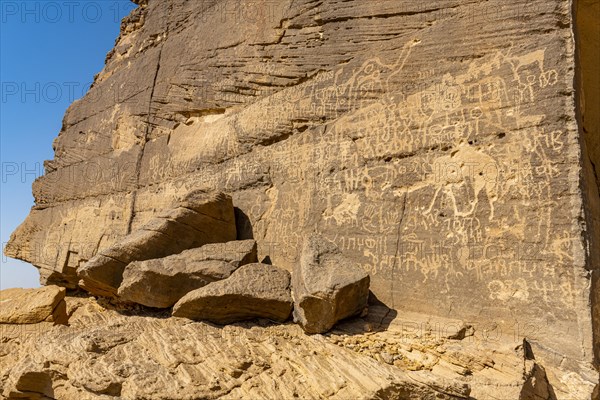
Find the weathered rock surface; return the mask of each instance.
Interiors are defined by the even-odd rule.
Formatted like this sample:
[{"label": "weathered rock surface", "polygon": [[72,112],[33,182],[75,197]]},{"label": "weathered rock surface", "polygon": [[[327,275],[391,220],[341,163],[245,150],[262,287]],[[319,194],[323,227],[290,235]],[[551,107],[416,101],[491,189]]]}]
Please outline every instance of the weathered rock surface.
[{"label": "weathered rock surface", "polygon": [[[80,303],[71,317],[69,326],[44,327],[29,331],[0,327],[0,393],[9,398],[34,398],[33,393],[43,392],[48,398],[99,400],[119,399],[130,400],[149,399],[153,400],[172,399],[193,400],[202,398],[211,399],[318,399],[329,398],[334,400],[388,398],[433,399],[468,399],[468,382],[453,383],[448,379],[434,375],[424,370],[411,372],[378,361],[370,356],[336,344],[327,337],[307,337],[295,324],[255,326],[249,323],[223,327],[176,318],[156,318],[162,314],[130,315],[123,311],[102,308],[93,300]],[[355,332],[352,337],[369,338]],[[28,379],[36,375],[40,380]]]},{"label": "weathered rock surface", "polygon": [[35,289],[22,289],[20,288],[8,289],[0,291],[0,324],[32,324],[45,321],[59,323],[65,323],[67,318],[66,309],[66,305],[64,301],[66,289],[56,286],[48,286]]},{"label": "weathered rock surface", "polygon": [[[387,308],[373,304],[367,318],[347,320],[337,325],[330,334],[306,336],[296,324],[278,325],[243,323],[222,327],[176,318],[161,318],[165,314],[153,313],[137,315],[127,311],[101,307],[91,299],[67,298],[68,309],[74,309],[68,326],[44,324],[0,325],[0,394],[6,397],[34,399],[37,392],[54,399],[106,400],[113,399],[180,399],[191,400],[200,398],[251,399],[408,399],[520,399],[544,398],[544,382],[559,378],[543,368],[535,354],[506,337],[472,329],[464,336],[464,322],[408,313],[396,316]],[[558,398],[584,399],[574,379],[568,382],[575,397],[556,391]]]},{"label": "weathered rock surface", "polygon": [[294,304],[294,321],[300,324],[307,333],[323,333],[329,331],[338,321],[361,313],[367,307],[370,277],[362,268],[343,256],[337,246],[327,241],[319,235],[312,235],[304,243],[299,264],[292,273],[292,281]]},{"label": "weathered rock surface", "polygon": [[235,271],[230,277],[190,292],[175,304],[173,311],[173,316],[199,320],[204,320],[220,324],[226,324],[256,318],[266,318],[274,321],[283,322],[288,319],[292,311],[292,301],[290,289],[290,273],[275,266],[258,263],[252,263],[244,266]]},{"label": "weathered rock surface", "polygon": [[50,374],[41,366],[36,364],[32,357],[26,357],[13,372],[14,380],[12,386],[12,390],[4,391],[5,398],[12,399],[45,400],[49,400],[54,399],[54,391],[52,385],[52,379]]},{"label": "weathered rock surface", "polygon": [[243,265],[257,262],[256,243],[254,240],[234,241],[224,243],[208,244],[199,248],[187,250],[177,254],[163,258],[129,263],[123,272],[123,280],[118,290],[118,294],[121,299],[151,307],[162,308],[171,307],[187,293],[213,282],[227,278],[238,268]]},{"label": "weathered rock surface", "polygon": [[[370,273],[373,294],[390,308],[466,320],[479,332],[492,331],[519,338],[526,336],[558,399],[588,399],[597,380],[600,356],[599,181],[597,66],[597,0],[513,0],[416,2],[411,0],[285,0],[279,1],[229,0],[144,0],[123,24],[120,37],[89,93],[69,108],[45,175],[34,183],[35,206],[6,246],[6,254],[39,266],[43,282],[75,287],[81,266],[170,208],[173,200],[196,188],[231,193],[239,220],[238,238],[257,238],[259,259],[269,256],[274,264],[292,271],[305,236],[317,229],[350,259]],[[492,381],[497,370],[484,368]],[[574,45],[574,31],[583,39]]]},{"label": "weathered rock surface", "polygon": [[210,243],[231,241],[236,239],[235,216],[231,198],[223,193],[213,192],[195,191],[187,195],[170,210],[162,213],[128,236],[118,243],[100,252],[86,263],[77,273],[81,279],[80,286],[93,294],[105,296],[115,296],[123,278],[123,272],[128,263],[163,257],[181,252],[181,251]]}]

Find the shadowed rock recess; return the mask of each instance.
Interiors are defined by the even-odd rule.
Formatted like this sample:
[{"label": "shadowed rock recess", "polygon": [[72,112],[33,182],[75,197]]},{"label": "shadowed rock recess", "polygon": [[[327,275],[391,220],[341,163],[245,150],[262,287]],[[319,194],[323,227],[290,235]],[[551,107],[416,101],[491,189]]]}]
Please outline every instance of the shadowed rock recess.
[{"label": "shadowed rock recess", "polygon": [[30,262],[40,270],[42,289],[0,291],[0,397],[42,399],[461,399],[570,400],[597,399],[600,355],[600,250],[598,38],[599,2],[592,0],[441,0],[420,2],[409,0],[136,0],[137,8],[122,21],[120,35],[86,96],[70,105],[54,143],[55,157],[45,163],[46,174],[33,183],[35,206],[4,248],[5,255]]}]

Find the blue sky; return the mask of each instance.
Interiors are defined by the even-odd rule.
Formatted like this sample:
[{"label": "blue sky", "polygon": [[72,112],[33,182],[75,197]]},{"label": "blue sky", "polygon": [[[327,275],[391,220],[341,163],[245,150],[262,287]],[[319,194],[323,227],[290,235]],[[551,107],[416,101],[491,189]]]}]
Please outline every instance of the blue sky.
[{"label": "blue sky", "polygon": [[[1,234],[2,247],[8,241],[11,232],[24,220],[33,204],[31,185],[35,177],[43,173],[43,161],[53,158],[52,141],[58,135],[65,110],[74,99],[82,97],[93,78],[103,67],[106,54],[112,47],[119,32],[120,20],[136,6],[128,0],[72,1],[33,0],[23,1],[0,0],[0,156],[2,169],[0,194]],[[28,264],[3,257],[0,266],[0,289],[15,287],[39,287],[39,276],[36,269]]]}]

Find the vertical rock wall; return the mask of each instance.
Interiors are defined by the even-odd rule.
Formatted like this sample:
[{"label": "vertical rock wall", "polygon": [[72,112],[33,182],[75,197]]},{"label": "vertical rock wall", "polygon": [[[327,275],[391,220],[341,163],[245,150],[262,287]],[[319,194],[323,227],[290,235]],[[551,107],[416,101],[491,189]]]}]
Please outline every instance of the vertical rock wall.
[{"label": "vertical rock wall", "polygon": [[[89,93],[70,107],[54,145],[56,158],[46,163],[47,174],[34,183],[35,208],[12,236],[5,253],[32,263],[41,269],[42,281],[74,288],[77,268],[99,250],[113,244],[191,189],[215,188],[230,192],[238,209],[241,238],[253,237],[259,242],[259,259],[269,256],[274,264],[292,269],[304,235],[317,229],[370,274],[374,295],[392,308],[463,319],[492,341],[502,338],[518,342],[527,337],[557,388],[584,387],[594,381],[591,297],[597,305],[597,277],[592,280],[594,231],[589,231],[597,198],[597,141],[591,133],[598,125],[591,111],[598,98],[587,92],[577,116],[575,75],[576,55],[573,26],[573,7],[598,7],[592,1],[538,0],[471,2],[449,0],[421,3],[410,1],[287,0],[268,2],[152,0],[139,6],[123,23],[121,34]],[[583,61],[579,83],[594,92],[593,67]],[[593,21],[579,15],[584,30],[593,29]]]},{"label": "vertical rock wall", "polygon": [[577,71],[576,82],[578,105],[578,117],[581,147],[583,155],[582,159],[583,171],[583,191],[585,195],[587,232],[586,239],[588,243],[588,268],[592,274],[591,293],[592,312],[594,317],[595,364],[600,366],[600,190],[600,115],[597,111],[600,107],[600,75],[597,70],[600,63],[600,26],[597,22],[600,18],[600,2],[588,0],[580,0],[575,3],[575,30],[577,42]]}]

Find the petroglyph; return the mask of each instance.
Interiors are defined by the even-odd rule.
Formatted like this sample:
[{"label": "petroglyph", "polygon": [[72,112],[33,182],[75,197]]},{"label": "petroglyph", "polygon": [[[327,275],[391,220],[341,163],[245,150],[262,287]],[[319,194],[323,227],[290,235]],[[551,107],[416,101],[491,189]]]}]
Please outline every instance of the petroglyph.
[{"label": "petroglyph", "polygon": [[328,198],[328,207],[323,214],[323,218],[327,221],[333,219],[337,225],[342,225],[346,224],[353,225],[358,225],[357,214],[358,216],[358,211],[361,205],[358,194],[344,194],[344,198],[340,204],[332,210],[331,207],[331,197]]},{"label": "petroglyph", "polygon": [[[437,82],[413,93],[390,92],[390,81],[401,73],[415,42],[408,42],[399,60],[389,65],[377,58],[367,60],[344,81],[345,68],[319,76],[319,85],[309,85],[291,92],[290,100],[302,109],[302,94],[311,98],[313,116],[327,114],[328,106],[337,118],[320,134],[313,132],[302,133],[304,139],[292,139],[278,151],[281,159],[303,154],[290,168],[277,163],[273,176],[312,187],[308,207],[286,201],[285,219],[311,214],[308,210],[319,209],[326,229],[336,229],[335,242],[359,258],[364,268],[386,280],[394,270],[422,274],[423,280],[442,280],[449,291],[453,281],[474,278],[478,281],[506,283],[507,279],[498,279],[515,273],[531,275],[537,264],[526,263],[513,251],[506,250],[498,257],[460,253],[454,250],[476,246],[489,249],[499,236],[507,233],[506,225],[518,227],[521,218],[515,197],[538,202],[551,200],[547,182],[557,173],[547,152],[564,150],[564,133],[556,130],[547,132],[530,124],[545,117],[521,106],[536,99],[536,92],[556,84],[557,72],[546,67],[543,49],[515,56],[510,49],[471,62],[463,75],[444,74]],[[536,232],[536,240],[532,245],[540,255],[549,245],[548,228],[538,220],[516,231],[515,242]],[[405,191],[425,200],[417,209],[409,207],[402,223],[399,204]],[[526,137],[534,142],[513,144],[509,133],[516,129],[540,130]],[[519,289],[513,297],[523,301],[544,295],[534,287]],[[289,223],[275,222],[269,237],[289,231]],[[506,146],[484,145],[489,137],[508,138]],[[366,161],[387,159],[394,160],[384,165],[363,166]],[[359,237],[345,236],[345,229],[356,231],[356,227],[365,234]],[[506,298],[509,289],[493,291],[495,298]],[[431,237],[446,236],[443,244],[433,242]],[[305,143],[315,143],[314,151],[304,151]],[[429,148],[435,150],[418,157],[413,155]],[[382,244],[376,248],[366,248],[365,242]],[[295,229],[307,224],[308,220],[301,218]],[[396,245],[398,229],[402,238]],[[332,78],[335,85],[327,86]]]},{"label": "petroglyph", "polygon": [[[474,214],[481,194],[485,194],[490,210],[488,219],[492,220],[494,216],[494,203],[497,199],[498,176],[495,168],[496,162],[493,158],[467,145],[463,145],[449,155],[438,158],[435,162],[435,168],[439,168],[435,190],[431,204],[425,213],[431,213],[440,196],[446,196],[452,204],[454,215],[461,217],[466,217]],[[472,205],[465,210],[457,210],[457,192],[459,196],[466,196]]]},{"label": "petroglyph", "polygon": [[[564,2],[536,2],[522,19],[506,17],[522,8],[519,4],[443,2],[416,8],[407,1],[279,1],[283,14],[269,20],[240,18],[233,1],[230,9],[221,9],[213,0],[206,10],[198,10],[194,2],[140,2],[139,12],[148,11],[144,25],[123,35],[89,93],[69,109],[55,145],[55,159],[46,164],[47,174],[34,182],[35,208],[6,248],[11,255],[36,262],[47,278],[69,278],[82,262],[144,224],[189,190],[214,189],[231,194],[239,221],[239,235],[257,240],[259,260],[290,270],[296,266],[302,241],[315,230],[337,245],[345,256],[371,274],[371,289],[378,299],[392,308],[453,316],[480,321],[489,318],[506,321],[518,316],[536,324],[545,319],[574,336],[567,347],[555,328],[544,343],[562,356],[563,347],[574,354],[582,348],[584,327],[590,294],[582,213],[580,160],[586,160],[576,130],[578,122],[574,110],[574,53],[570,11]],[[507,11],[492,24],[490,9]],[[25,243],[42,243],[41,251]],[[120,98],[107,98],[117,90]]]},{"label": "petroglyph", "polygon": [[527,281],[521,278],[514,281],[508,280],[504,281],[494,280],[489,282],[488,287],[490,291],[490,299],[494,300],[507,301],[511,299],[515,299],[524,301],[529,298],[529,291]]}]

